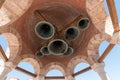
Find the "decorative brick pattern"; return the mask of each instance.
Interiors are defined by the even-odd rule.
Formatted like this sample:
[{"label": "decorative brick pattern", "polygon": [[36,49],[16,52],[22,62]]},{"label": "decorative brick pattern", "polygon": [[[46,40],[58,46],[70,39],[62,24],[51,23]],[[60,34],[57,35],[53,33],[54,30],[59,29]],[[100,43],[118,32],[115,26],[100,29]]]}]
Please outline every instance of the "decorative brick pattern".
[{"label": "decorative brick pattern", "polygon": [[102,41],[109,39],[109,36],[105,34],[98,34],[96,35],[92,38],[91,39],[89,42],[87,50],[88,52],[88,56],[97,55],[98,55],[98,50],[100,45]]},{"label": "decorative brick pattern", "polygon": [[20,36],[16,30],[15,32],[15,30],[11,28],[6,31],[3,29],[2,30],[2,34],[6,39],[8,42],[8,48],[6,49],[8,49],[6,54],[10,55],[8,56],[10,60],[14,60],[15,57],[19,54],[20,54],[21,50],[21,40]]},{"label": "decorative brick pattern", "polygon": [[[27,49],[27,50],[22,48],[25,46],[26,48],[27,43],[25,44],[23,44],[22,39],[19,33],[20,33],[20,31],[16,31],[16,26],[15,26],[13,25],[17,23],[13,23],[12,26],[7,26],[7,24],[17,20],[19,17],[21,22],[22,19],[23,21],[25,16],[23,16],[23,19],[20,18],[25,12],[28,14],[26,11],[30,12],[28,9],[32,3],[32,5],[33,7],[29,9],[31,9],[37,5],[36,1],[30,0],[6,0],[3,6],[1,7],[0,12],[0,34],[4,35],[8,42],[8,48],[6,52],[8,54],[7,57],[9,57],[9,61],[4,64],[0,64],[6,68],[2,71],[0,72],[2,73],[0,77],[1,80],[4,80],[5,75],[7,74],[19,64],[17,63],[24,62],[28,62],[32,64],[34,68],[35,72],[36,75],[37,73],[37,77],[32,79],[27,79],[30,80],[45,80],[44,78],[48,71],[53,69],[57,69],[61,71],[65,77],[65,80],[74,80],[73,76],[72,78],[73,71],[76,65],[82,62],[87,63],[88,63],[91,67],[93,63],[95,63],[99,56],[98,49],[102,41],[107,40],[111,42],[112,43],[119,43],[120,45],[120,32],[117,32],[117,33],[113,35],[113,26],[111,22],[111,20],[106,13],[104,7],[104,0],[86,0],[86,9],[88,10],[84,10],[85,8],[85,4],[79,5],[80,1],[84,3],[84,0],[71,0],[67,2],[71,4],[74,3],[73,7],[75,5],[77,10],[80,7],[84,6],[84,8],[80,9],[84,12],[88,11],[87,12],[90,17],[92,21],[92,22],[98,31],[96,30],[92,30],[97,32],[95,33],[97,34],[90,36],[93,38],[84,41],[88,41],[87,46],[86,52],[87,54],[86,56],[78,55],[74,57],[70,58],[71,59],[67,61],[68,63],[63,64],[62,62],[54,61],[54,59],[52,59],[50,63],[46,65],[47,64],[43,62],[44,60],[38,58],[37,59],[35,55],[26,53],[21,53],[22,50],[26,50],[26,52],[30,51],[32,54],[31,48]],[[55,0],[53,1],[63,2],[61,3],[66,2],[68,1],[62,0]],[[22,22],[17,25],[24,24],[24,26],[26,26],[28,25],[23,23],[25,22]],[[40,4],[41,3],[45,1],[48,1],[49,3],[49,0],[41,0]],[[85,33],[92,33],[92,31],[86,30],[89,31]],[[88,35],[85,35],[85,37],[88,37]],[[30,20],[29,17],[26,18]],[[18,28],[18,30],[20,29],[22,28]],[[32,32],[31,30],[30,34]],[[34,3],[33,5],[32,2]],[[26,27],[21,27],[24,28]],[[47,61],[49,62],[48,59]],[[28,44],[30,44],[29,42]],[[93,59],[94,57],[94,61]],[[32,26],[32,23],[31,24]],[[92,61],[89,61],[90,60]]]},{"label": "decorative brick pattern", "polygon": [[26,58],[24,58],[24,59],[20,61],[22,62],[27,62],[31,64],[34,68],[35,72],[33,73],[38,74],[40,74],[40,70],[41,68],[38,62],[38,61],[33,58],[28,58],[30,57]]},{"label": "decorative brick pattern", "polygon": [[83,56],[79,56],[79,55],[71,59],[69,63],[68,62],[67,70],[67,74],[71,74],[74,73],[74,69],[77,64],[82,63],[82,62],[87,63],[87,59],[86,61],[87,58]]},{"label": "decorative brick pattern", "polygon": [[21,15],[24,15],[22,14],[26,12],[24,11],[28,11],[27,10],[30,6],[33,0],[6,0],[2,7],[1,6],[0,13],[0,26],[2,26],[12,22],[19,18]]},{"label": "decorative brick pattern", "polygon": [[[87,11],[90,16],[92,20],[92,21],[97,29],[101,32],[103,32],[104,28],[103,30],[107,16],[104,6],[104,0],[86,0],[86,5]],[[101,13],[102,13],[102,14],[101,15]],[[98,14],[99,14],[99,15],[98,16]]]}]

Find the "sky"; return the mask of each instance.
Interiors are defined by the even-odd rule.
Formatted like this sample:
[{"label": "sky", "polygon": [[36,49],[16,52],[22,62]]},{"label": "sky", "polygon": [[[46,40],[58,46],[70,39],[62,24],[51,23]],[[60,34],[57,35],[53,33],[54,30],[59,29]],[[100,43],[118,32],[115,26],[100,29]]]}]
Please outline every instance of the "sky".
[{"label": "sky", "polygon": [[[108,75],[110,78],[110,80],[120,80],[120,45],[116,45],[111,51],[104,61],[106,66],[105,65],[105,70]],[[91,70],[87,72],[82,74],[75,77],[75,80],[101,80],[97,74],[98,73],[96,73],[92,70]],[[7,79],[5,80],[9,80],[11,77],[15,77],[20,79],[21,80],[26,80],[30,78],[33,78],[27,75],[22,73],[15,70],[14,70],[12,71],[7,75]],[[34,69],[32,65],[30,63],[24,62],[22,62],[18,64],[18,66],[26,70],[28,70],[33,73],[34,73]],[[109,44],[107,41],[103,41],[100,46],[99,48],[99,52],[101,56],[102,54]],[[62,76],[63,74],[58,70],[52,70],[48,72],[47,75],[48,76]],[[1,35],[0,38],[0,46],[1,44],[4,50],[5,52],[7,48],[7,42],[5,38],[3,38],[5,37]],[[89,66],[89,65],[85,63],[81,63],[79,64],[75,67],[74,72],[76,72],[85,68]],[[119,19],[119,24],[120,22],[120,0],[114,0],[116,5],[118,15]],[[104,0],[105,2],[105,8],[109,16],[109,14],[108,9],[106,3],[106,1]]]}]

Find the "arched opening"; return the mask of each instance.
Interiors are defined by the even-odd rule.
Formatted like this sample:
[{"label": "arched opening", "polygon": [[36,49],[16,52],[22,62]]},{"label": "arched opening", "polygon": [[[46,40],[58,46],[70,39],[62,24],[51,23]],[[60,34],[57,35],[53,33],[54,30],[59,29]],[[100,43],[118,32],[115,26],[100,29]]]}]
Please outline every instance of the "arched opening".
[{"label": "arched opening", "polygon": [[5,52],[6,52],[8,45],[8,43],[6,39],[3,35],[0,35],[0,44],[2,47],[4,51]]},{"label": "arched opening", "polygon": [[105,40],[106,41],[101,42],[101,43],[98,50],[99,52],[100,57],[101,56],[108,46],[109,44],[109,42]]},{"label": "arched opening", "polygon": [[[16,70],[12,70],[7,76],[7,79],[5,80],[9,80],[11,77],[15,77],[20,79],[21,80],[26,80],[32,78],[34,78],[30,76]],[[32,73],[35,73],[33,65],[28,62],[21,62],[18,64],[18,68],[19,67],[23,69]]]},{"label": "arched opening", "polygon": [[[16,54],[20,53],[21,47],[20,48],[21,43],[20,39],[18,35],[16,36],[15,34],[11,33],[3,33],[2,36],[4,36],[4,40],[2,40],[8,42],[6,43],[7,45],[5,51],[6,49],[5,53],[9,60],[14,60],[14,58],[18,55]],[[13,43],[13,41],[14,41],[14,42]],[[4,44],[5,44],[5,43],[4,42]],[[4,50],[4,47],[3,48]]]},{"label": "arched opening", "polygon": [[45,71],[44,70],[45,80],[64,80],[66,78],[64,76],[66,75],[65,70],[63,65],[59,63],[51,63],[47,65],[46,65],[44,69]]},{"label": "arched opening", "polygon": [[[3,35],[0,35],[0,45],[2,48],[4,52],[6,52],[8,45],[8,43],[6,39]],[[2,58],[1,57],[0,55],[0,75],[1,75],[4,69],[4,62]],[[4,54],[7,56],[8,58],[8,54]]]},{"label": "arched opening", "polygon": [[48,76],[63,76],[62,72],[61,71],[57,69],[55,69],[48,71],[48,73],[46,74],[46,78]]},{"label": "arched opening", "polygon": [[45,80],[64,80],[65,79],[63,74],[60,70],[56,69],[51,69],[53,70],[49,70],[46,75],[45,78]]},{"label": "arched opening", "polygon": [[[101,80],[99,76],[92,70],[91,70],[89,71],[88,71],[82,74],[75,76],[75,80],[90,80],[88,79],[93,80]],[[75,73],[84,69],[87,67],[89,67],[89,65],[85,63],[79,63],[79,65],[78,63],[74,69],[74,73]]]},{"label": "arched opening", "polygon": [[[15,0],[10,1],[12,0],[8,1],[10,0],[5,0],[4,4],[0,7],[0,26],[7,25],[5,24],[11,23],[17,19],[21,16],[24,14],[22,13],[25,13],[28,9],[32,3],[34,1],[32,0],[19,0],[21,1],[17,0],[13,1]],[[8,8],[9,6],[9,10]]]}]

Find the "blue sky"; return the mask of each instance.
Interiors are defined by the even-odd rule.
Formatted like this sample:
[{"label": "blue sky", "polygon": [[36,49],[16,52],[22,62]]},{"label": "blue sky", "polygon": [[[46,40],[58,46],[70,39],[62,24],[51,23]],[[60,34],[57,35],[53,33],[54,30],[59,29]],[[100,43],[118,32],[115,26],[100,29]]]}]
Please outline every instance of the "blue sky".
[{"label": "blue sky", "polygon": [[[120,80],[120,45],[116,45],[111,51],[104,61],[106,65],[105,68],[105,70],[110,78],[110,80]],[[92,70],[90,71],[89,71],[76,77],[75,76],[75,80],[101,80],[97,74]],[[15,70],[11,71],[8,75],[7,80],[9,80],[10,77],[16,77],[20,79],[21,80],[26,80],[30,78],[31,78],[31,77]],[[18,66],[27,70],[29,70],[29,71],[34,73],[34,69],[32,65],[26,62],[20,62]],[[107,41],[105,41],[102,43],[101,44],[99,48],[99,50],[100,56],[102,54],[109,44]],[[58,70],[52,70],[48,72],[47,75],[48,76],[53,76],[57,75],[55,76],[59,75],[59,76],[61,75],[62,77],[62,73]],[[83,63],[82,63],[80,64],[79,64],[75,67],[74,72],[76,72],[80,70],[85,68],[86,67],[90,65]],[[7,45],[6,41],[3,36],[0,36],[0,43],[2,46],[4,50],[5,52],[7,47],[6,45]],[[114,0],[116,5],[118,15],[119,19],[119,23],[120,21],[120,0]],[[109,14],[108,9],[106,4],[106,0],[105,3],[105,7],[108,14]]]}]

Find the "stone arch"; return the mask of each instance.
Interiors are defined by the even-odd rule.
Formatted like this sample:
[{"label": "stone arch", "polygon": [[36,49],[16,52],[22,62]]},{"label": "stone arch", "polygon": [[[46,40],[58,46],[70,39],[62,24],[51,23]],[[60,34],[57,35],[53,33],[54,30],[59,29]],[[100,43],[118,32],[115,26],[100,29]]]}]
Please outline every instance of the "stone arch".
[{"label": "stone arch", "polygon": [[34,68],[34,73],[36,74],[40,74],[40,70],[41,72],[39,63],[36,59],[32,58],[28,57],[29,58],[25,58],[20,61],[23,62],[27,62],[31,64]]},{"label": "stone arch", "polygon": [[35,74],[38,74],[38,76],[41,72],[42,67],[42,63],[40,61],[36,59],[34,55],[28,54],[24,54],[26,55],[23,55],[19,61],[22,62],[27,62],[33,65],[35,72]]},{"label": "stone arch", "polygon": [[8,47],[6,51],[6,54],[9,54],[6,56],[10,59],[8,60],[14,60],[17,55],[20,54],[22,46],[21,45],[22,43],[21,38],[18,32],[16,32],[16,30],[12,28],[8,29],[5,29],[7,30],[3,29],[1,30],[2,32],[1,33],[6,39],[8,43]]},{"label": "stone arch", "polygon": [[51,63],[45,66],[44,71],[45,69],[44,74],[45,76],[50,70],[55,69],[60,70],[63,75],[65,76],[66,75],[65,70],[65,66],[63,64],[56,62],[52,62],[54,63]]},{"label": "stone arch", "polygon": [[[86,0],[86,8],[89,15],[89,14],[92,20],[92,21],[96,28],[98,29],[100,32],[103,32],[105,29],[104,30],[105,22],[106,22],[106,19],[108,15],[107,14],[104,7],[104,0]],[[102,14],[99,14],[99,13],[102,13]],[[98,14],[99,14],[99,15]]]},{"label": "stone arch", "polygon": [[82,62],[85,63],[87,63],[87,59],[86,61],[87,58],[83,56],[77,56],[73,58],[72,58],[68,64],[67,69],[67,73],[69,73],[73,74],[74,73],[74,69],[76,65]]},{"label": "stone arch", "polygon": [[104,34],[97,34],[91,38],[88,44],[87,49],[88,56],[94,56],[99,55],[98,52],[99,47],[102,41],[107,40],[108,40],[108,36]]},{"label": "stone arch", "polygon": [[12,22],[16,20],[17,19],[27,11],[31,4],[32,4],[33,0],[6,0],[0,9],[0,26],[2,26]]}]

